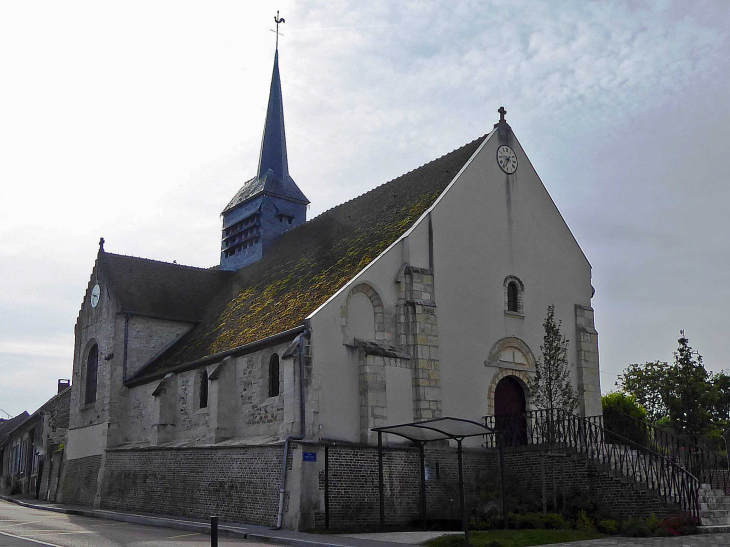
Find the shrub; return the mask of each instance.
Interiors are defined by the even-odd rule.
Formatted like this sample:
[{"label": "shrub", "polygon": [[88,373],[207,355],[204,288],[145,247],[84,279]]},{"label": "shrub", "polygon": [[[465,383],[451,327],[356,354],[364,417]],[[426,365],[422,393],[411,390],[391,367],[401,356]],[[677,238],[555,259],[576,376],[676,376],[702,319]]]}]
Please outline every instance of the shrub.
[{"label": "shrub", "polygon": [[647,421],[647,414],[645,409],[638,403],[633,395],[629,395],[619,392],[613,392],[602,397],[603,421],[605,429],[644,446],[647,444],[647,432],[644,424],[636,422],[632,418],[643,421]]},{"label": "shrub", "polygon": [[548,513],[546,514],[541,514],[540,516],[542,520],[544,528],[549,529],[559,530],[564,529],[570,529],[571,525],[564,519],[562,515],[555,513]]},{"label": "shrub", "polygon": [[537,513],[512,514],[509,515],[509,527],[516,529],[541,529],[545,528],[542,515]]},{"label": "shrub", "polygon": [[662,526],[662,520],[656,517],[656,513],[652,513],[650,517],[646,521],[646,523],[652,533],[655,534]]},{"label": "shrub", "polygon": [[598,521],[597,527],[600,532],[607,534],[617,534],[619,529],[617,521],[610,519],[606,519]]},{"label": "shrub", "polygon": [[621,529],[622,535],[633,537],[647,537],[651,536],[651,531],[645,521],[635,518],[630,518],[622,524]]},{"label": "shrub", "polygon": [[579,530],[584,529],[595,530],[595,526],[585,510],[581,510],[578,514],[576,518],[575,525],[576,529]]},{"label": "shrub", "polygon": [[682,535],[688,535],[697,533],[697,523],[695,518],[691,515],[687,513],[683,513],[678,515],[673,515],[664,519],[661,523],[661,527],[657,529],[666,531],[665,535],[677,536]]}]

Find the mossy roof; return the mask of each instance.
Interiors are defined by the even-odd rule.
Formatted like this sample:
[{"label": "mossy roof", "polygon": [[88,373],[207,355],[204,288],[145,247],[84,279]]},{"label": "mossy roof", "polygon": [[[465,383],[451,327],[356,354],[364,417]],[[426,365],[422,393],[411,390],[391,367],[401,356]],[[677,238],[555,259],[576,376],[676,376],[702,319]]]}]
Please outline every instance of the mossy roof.
[{"label": "mossy roof", "polygon": [[483,137],[328,211],[282,235],[261,260],[236,272],[225,288],[212,300],[202,321],[177,343],[135,375],[135,380],[153,379],[175,367],[206,357],[213,356],[302,325],[305,318],[326,301],[397,239],[427,210],[477,149]]}]

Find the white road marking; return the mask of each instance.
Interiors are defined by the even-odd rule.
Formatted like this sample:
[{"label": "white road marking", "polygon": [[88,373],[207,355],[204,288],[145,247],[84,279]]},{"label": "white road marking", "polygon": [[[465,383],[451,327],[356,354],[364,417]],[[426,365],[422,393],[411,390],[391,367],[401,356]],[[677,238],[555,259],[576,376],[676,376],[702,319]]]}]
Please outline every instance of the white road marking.
[{"label": "white road marking", "polygon": [[24,537],[9,533],[0,531],[0,534],[3,535],[14,538],[30,542],[48,547],[64,547],[59,545],[45,542],[38,540],[33,539]]},{"label": "white road marking", "polygon": [[174,539],[191,536],[200,535],[200,533],[188,533],[190,534],[186,534],[168,537],[167,539]]},{"label": "white road marking", "polygon": [[1,529],[5,529],[16,526],[22,526],[27,524],[31,524],[43,522],[42,520],[39,520],[37,521],[21,522],[7,526],[6,526]]}]

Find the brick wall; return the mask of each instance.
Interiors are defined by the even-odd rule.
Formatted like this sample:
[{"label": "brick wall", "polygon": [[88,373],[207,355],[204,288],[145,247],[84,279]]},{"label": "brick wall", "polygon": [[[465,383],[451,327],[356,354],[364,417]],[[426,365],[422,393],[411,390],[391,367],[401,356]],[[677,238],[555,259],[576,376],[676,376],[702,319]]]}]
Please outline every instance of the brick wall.
[{"label": "brick wall", "polygon": [[553,457],[545,458],[545,451],[535,450],[526,447],[505,452],[505,464],[507,479],[520,488],[530,491],[537,499],[541,499],[542,489],[541,469],[544,460],[546,492],[549,509],[552,505],[553,482],[549,458],[555,461],[555,483],[556,495],[560,500],[562,483],[561,479],[563,460],[565,465],[565,479],[566,493],[574,492],[576,488],[581,492],[590,493],[592,498],[597,500],[617,518],[624,519],[631,517],[647,518],[654,512],[658,517],[679,511],[675,505],[663,502],[657,495],[645,490],[638,484],[634,484],[600,469],[595,463],[578,454],[570,455],[564,458]]},{"label": "brick wall", "polygon": [[98,473],[100,468],[102,456],[100,455],[65,461],[64,463],[62,483],[62,501],[66,504],[92,506],[96,494],[98,479]]},{"label": "brick wall", "polygon": [[269,526],[275,524],[278,505],[278,490],[283,452],[283,446],[181,449],[112,450],[107,452],[101,502],[102,508],[175,515],[198,518],[207,518],[215,513],[224,521],[239,522]]},{"label": "brick wall", "polygon": [[[329,448],[329,486],[330,528],[365,529],[379,526],[378,452],[376,447],[338,445]],[[386,525],[403,526],[421,517],[420,475],[419,451],[412,448],[385,448],[383,461],[384,475],[384,492]],[[458,462],[456,450],[442,449],[427,449],[425,455],[427,475],[426,489],[427,511],[429,518],[459,518]],[[481,477],[498,472],[498,461],[495,452],[466,450],[463,455],[464,481],[468,507],[473,506],[475,490]],[[324,527],[324,503],[321,510],[315,514],[316,527]],[[323,497],[325,482],[324,471],[320,470],[319,487]]]}]

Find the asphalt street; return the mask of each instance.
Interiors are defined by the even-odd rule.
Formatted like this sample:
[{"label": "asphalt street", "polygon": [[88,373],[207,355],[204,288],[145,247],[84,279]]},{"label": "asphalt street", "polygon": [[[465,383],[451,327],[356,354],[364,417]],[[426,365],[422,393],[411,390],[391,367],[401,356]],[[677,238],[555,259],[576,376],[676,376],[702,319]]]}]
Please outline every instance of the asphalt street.
[{"label": "asphalt street", "polygon": [[[177,530],[62,514],[24,507],[0,500],[0,547],[31,547],[35,545],[54,547],[164,546],[181,545],[188,547],[201,547],[210,546],[210,537],[203,534]],[[254,547],[258,545],[272,545],[251,541],[221,538],[218,545]]]}]

